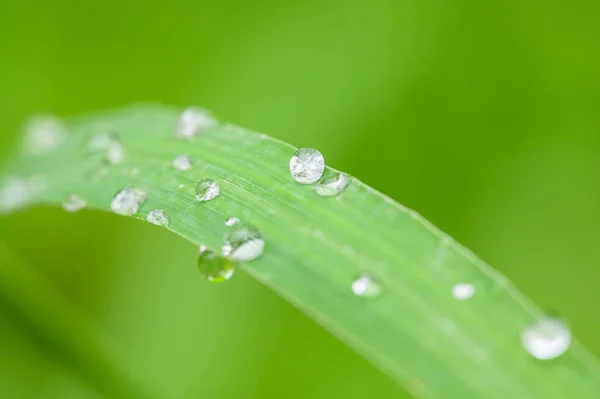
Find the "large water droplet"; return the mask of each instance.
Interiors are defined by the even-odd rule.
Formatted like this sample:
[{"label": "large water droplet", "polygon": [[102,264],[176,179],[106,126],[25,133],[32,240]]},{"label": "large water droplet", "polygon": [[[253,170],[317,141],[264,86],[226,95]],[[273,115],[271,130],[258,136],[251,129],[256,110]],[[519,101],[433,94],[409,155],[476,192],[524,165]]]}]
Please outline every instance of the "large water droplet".
[{"label": "large water droplet", "polygon": [[364,275],[361,276],[352,283],[352,290],[355,295],[367,298],[376,298],[380,296],[382,291],[382,286],[377,282],[369,276]]},{"label": "large water droplet", "polygon": [[26,205],[29,203],[33,195],[30,183],[25,179],[14,177],[9,177],[0,181],[0,213],[10,212]]},{"label": "large water droplet", "polygon": [[159,226],[166,227],[170,224],[170,220],[168,216],[163,210],[155,209],[150,211],[147,215],[146,220],[151,223]]},{"label": "large water droplet", "polygon": [[238,224],[229,232],[225,239],[222,250],[223,254],[236,261],[247,262],[256,259],[262,255],[264,248],[264,241],[258,229],[252,226]]},{"label": "large water droplet", "polygon": [[34,155],[42,155],[53,151],[63,140],[67,130],[63,122],[56,118],[51,116],[35,116],[28,121],[25,126],[24,146],[26,151]]},{"label": "large water droplet", "polygon": [[295,152],[290,161],[290,171],[293,177],[298,183],[305,184],[311,184],[317,182],[321,177],[324,171],[325,163],[323,155],[317,150],[309,148],[304,148]]},{"label": "large water droplet", "polygon": [[521,339],[523,346],[531,356],[541,360],[546,360],[555,358],[563,354],[570,346],[572,336],[568,325],[563,321],[557,318],[547,316],[537,320],[530,325],[522,332]]},{"label": "large water droplet", "polygon": [[202,202],[209,201],[217,197],[220,193],[220,189],[217,183],[210,179],[203,179],[197,183],[196,189],[195,191],[197,200]]},{"label": "large water droplet", "polygon": [[211,282],[221,282],[231,279],[235,269],[233,262],[230,260],[213,251],[209,250],[204,246],[201,246],[199,252],[197,260],[198,269],[204,278]]},{"label": "large water droplet", "polygon": [[180,138],[192,138],[203,130],[216,126],[218,123],[212,114],[206,110],[200,108],[190,107],[183,111],[177,123],[176,130],[176,136]]},{"label": "large water droplet", "polygon": [[123,189],[123,190],[116,194],[111,203],[111,208],[113,212],[122,215],[130,216],[137,213],[147,198],[147,194],[139,188],[130,188]]},{"label": "large water droplet", "polygon": [[316,186],[316,191],[320,196],[331,197],[336,196],[343,192],[350,182],[349,176],[344,173],[336,172],[331,175],[325,176],[319,180]]},{"label": "large water droplet", "polygon": [[451,291],[454,298],[458,300],[466,300],[471,298],[475,295],[475,290],[474,286],[468,283],[458,283],[453,286]]},{"label": "large water droplet", "polygon": [[173,166],[177,169],[181,171],[186,171],[191,169],[192,167],[191,159],[186,155],[183,155],[183,154],[176,157],[173,162]]},{"label": "large water droplet", "polygon": [[86,207],[87,205],[86,201],[85,201],[79,196],[75,194],[71,194],[63,203],[63,209],[68,212],[76,212]]},{"label": "large water droplet", "polygon": [[236,217],[230,217],[225,223],[226,226],[231,227],[239,223],[241,221]]}]

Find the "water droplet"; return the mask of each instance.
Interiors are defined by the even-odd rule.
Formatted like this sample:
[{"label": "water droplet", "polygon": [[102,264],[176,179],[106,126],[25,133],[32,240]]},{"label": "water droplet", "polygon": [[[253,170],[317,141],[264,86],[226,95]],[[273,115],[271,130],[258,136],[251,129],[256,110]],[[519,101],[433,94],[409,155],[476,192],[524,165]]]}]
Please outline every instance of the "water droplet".
[{"label": "water droplet", "polygon": [[122,163],[126,158],[126,152],[125,148],[118,138],[112,134],[106,133],[98,133],[92,137],[88,145],[89,149],[95,154],[100,154],[112,165],[116,165]]},{"label": "water droplet", "polygon": [[466,300],[471,298],[475,295],[475,290],[474,286],[468,283],[460,283],[453,286],[451,291],[454,298],[458,300]]},{"label": "water droplet", "polygon": [[126,156],[126,151],[123,145],[117,140],[113,140],[113,141],[109,147],[107,153],[107,160],[111,165],[115,165],[119,164],[125,160]]},{"label": "water droplet", "polygon": [[201,246],[199,252],[197,260],[198,269],[204,278],[211,282],[223,282],[230,279],[234,273],[235,268],[233,262],[230,260],[213,251],[209,250],[204,246]]},{"label": "water droplet", "polygon": [[188,155],[180,155],[175,158],[173,162],[173,166],[177,169],[181,171],[186,171],[191,169],[192,167],[191,161]]},{"label": "water droplet", "polygon": [[304,148],[295,152],[290,161],[290,171],[293,177],[298,183],[305,184],[311,184],[317,182],[321,177],[324,171],[325,163],[323,155],[317,150],[308,148]]},{"label": "water droplet", "polygon": [[264,241],[258,229],[252,226],[238,224],[229,232],[225,239],[222,250],[223,254],[236,261],[248,262],[258,258],[262,255],[264,248]]},{"label": "water droplet", "polygon": [[316,186],[316,191],[320,196],[331,197],[336,196],[343,192],[350,182],[349,176],[345,173],[335,172],[333,175],[325,176],[319,180]]},{"label": "water droplet", "polygon": [[139,173],[139,168],[137,167],[135,167],[131,169],[131,175],[133,176],[137,176]]},{"label": "water droplet", "polygon": [[567,324],[563,321],[557,318],[547,316],[535,321],[524,330],[521,336],[521,340],[524,347],[531,356],[541,360],[546,360],[555,358],[563,354],[569,348],[571,341],[571,333]]},{"label": "water droplet", "polygon": [[28,181],[25,179],[14,177],[9,177],[0,182],[0,212],[3,213],[12,211],[25,206],[29,203],[32,197],[31,187]]},{"label": "water droplet", "polygon": [[166,227],[170,224],[170,220],[168,216],[163,210],[155,209],[150,211],[147,215],[146,220],[151,223],[159,226]]},{"label": "water droplet", "polygon": [[197,200],[202,202],[209,201],[217,197],[220,193],[220,189],[217,183],[210,179],[204,179],[199,181],[196,187],[195,191]]},{"label": "water droplet", "polygon": [[111,203],[111,208],[113,212],[122,215],[130,216],[136,214],[147,198],[147,194],[143,191],[137,188],[126,188],[116,194]]},{"label": "water droplet", "polygon": [[239,223],[241,221],[238,218],[234,217],[230,217],[225,223],[226,226],[231,227]]},{"label": "water droplet", "polygon": [[352,290],[355,295],[368,298],[376,298],[381,295],[382,289],[381,285],[368,276],[364,275],[361,276],[352,283]]},{"label": "water droplet", "polygon": [[180,138],[193,138],[201,131],[216,126],[218,123],[212,114],[206,110],[200,108],[190,107],[183,111],[177,123],[176,130],[176,136]]},{"label": "water droplet", "polygon": [[76,212],[84,208],[88,205],[87,204],[82,198],[75,194],[71,194],[62,204],[65,211],[70,212]]},{"label": "water droplet", "polygon": [[42,155],[53,151],[62,141],[66,133],[66,127],[63,122],[56,118],[51,116],[33,116],[25,125],[24,150],[34,155]]},{"label": "water droplet", "polygon": [[100,133],[94,135],[90,140],[88,146],[91,151],[96,152],[102,152],[107,151],[110,147],[112,143],[115,138],[112,134]]}]

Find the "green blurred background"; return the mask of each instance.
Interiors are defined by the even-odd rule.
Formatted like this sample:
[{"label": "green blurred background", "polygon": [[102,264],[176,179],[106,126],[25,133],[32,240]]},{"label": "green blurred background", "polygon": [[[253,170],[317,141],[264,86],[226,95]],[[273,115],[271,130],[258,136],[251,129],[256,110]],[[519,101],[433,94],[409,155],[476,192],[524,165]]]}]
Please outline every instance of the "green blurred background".
[{"label": "green blurred background", "polygon": [[[469,0],[398,0],[210,1],[172,0],[168,2],[108,0],[102,2],[5,0],[0,15],[0,154],[6,154],[15,143],[21,122],[33,112],[43,110],[66,116],[143,101],[155,101],[182,106],[196,104],[211,108],[222,119],[266,133],[299,146],[314,146],[324,153],[330,165],[349,172],[419,212],[509,276],[517,286],[545,308],[557,310],[568,319],[577,337],[600,355],[600,325],[594,315],[599,301],[600,217],[600,2],[585,0],[508,0],[500,2]],[[140,384],[157,398],[406,398],[402,389],[290,305],[243,273],[219,287],[205,283],[195,270],[195,247],[166,232],[126,218],[86,211],[73,215],[54,209],[33,209],[1,220],[0,236],[93,324],[126,350],[115,354],[115,362],[137,376]],[[0,295],[0,398],[100,398],[101,391],[74,367],[67,366],[59,348]]]}]

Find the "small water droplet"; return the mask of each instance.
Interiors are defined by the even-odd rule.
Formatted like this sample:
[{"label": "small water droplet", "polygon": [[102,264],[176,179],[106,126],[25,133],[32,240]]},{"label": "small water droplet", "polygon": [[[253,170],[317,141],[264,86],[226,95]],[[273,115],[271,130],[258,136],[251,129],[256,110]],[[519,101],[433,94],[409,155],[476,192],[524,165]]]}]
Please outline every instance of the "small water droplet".
[{"label": "small water droplet", "polygon": [[93,136],[90,140],[88,144],[89,149],[93,152],[102,152],[107,151],[110,147],[112,143],[116,138],[111,134],[103,133],[98,133]]},{"label": "small water droplet", "polygon": [[196,199],[203,202],[212,200],[217,197],[220,193],[220,189],[217,183],[210,179],[203,179],[197,183],[196,189],[195,191],[196,195]]},{"label": "small water droplet", "polygon": [[112,165],[116,165],[121,163],[125,160],[126,156],[126,151],[123,145],[117,140],[113,140],[113,141],[109,147],[107,153],[107,158],[108,162]]},{"label": "small water droplet", "polygon": [[352,290],[354,294],[361,297],[370,298],[376,298],[380,296],[382,291],[382,286],[370,277],[365,275],[361,276],[352,283]]},{"label": "small water droplet", "polygon": [[458,283],[453,286],[451,291],[454,298],[458,300],[466,300],[472,298],[475,294],[475,290],[474,286],[468,283]]},{"label": "small water droplet", "polygon": [[136,214],[147,198],[147,194],[139,188],[130,188],[123,189],[123,190],[116,194],[111,203],[111,208],[114,213],[129,216]]},{"label": "small water droplet", "polygon": [[210,112],[201,108],[191,107],[184,110],[178,120],[176,128],[176,136],[180,138],[194,138],[200,131],[216,126],[218,122]]},{"label": "small water droplet", "polygon": [[225,239],[222,250],[223,254],[236,261],[248,262],[256,259],[262,255],[264,248],[264,241],[258,229],[249,225],[240,225],[238,224],[229,232]]},{"label": "small water droplet", "polygon": [[110,133],[98,133],[92,137],[88,145],[89,148],[92,154],[99,154],[105,158],[109,164],[114,165],[122,163],[126,158],[126,149],[116,136]]},{"label": "small water droplet", "polygon": [[0,183],[0,212],[3,213],[12,211],[25,206],[31,201],[32,195],[30,183],[25,179],[14,177],[9,177],[4,179]]},{"label": "small water droplet", "polygon": [[235,268],[233,262],[217,253],[208,249],[204,246],[201,246],[199,252],[197,260],[198,269],[203,277],[209,281],[217,283],[227,281],[233,276]]},{"label": "small water droplet", "polygon": [[52,151],[63,141],[67,129],[63,122],[53,116],[33,116],[25,125],[24,150],[34,155],[42,155]]},{"label": "small water droplet", "polygon": [[192,167],[191,159],[186,155],[183,155],[183,154],[176,157],[173,162],[173,166],[177,169],[181,171],[186,171],[191,169]]},{"label": "small water droplet", "polygon": [[294,179],[301,184],[311,184],[317,182],[323,174],[325,166],[324,156],[317,150],[309,148],[303,148],[295,152],[290,161],[290,171]]},{"label": "small water droplet", "polygon": [[328,176],[325,176],[319,180],[316,186],[316,191],[318,195],[327,197],[331,197],[336,196],[343,192],[346,188],[350,182],[349,176],[344,173],[336,172]]},{"label": "small water droplet", "polygon": [[560,319],[548,316],[537,320],[525,328],[521,336],[522,344],[529,354],[534,357],[541,360],[546,360],[555,358],[563,354],[570,346],[572,336],[568,325]]},{"label": "small water droplet", "polygon": [[181,189],[185,187],[185,185],[184,184],[180,184],[178,187]]},{"label": "small water droplet", "polygon": [[71,194],[63,203],[63,209],[68,212],[76,212],[86,207],[87,203],[82,198],[75,194]]},{"label": "small water droplet", "polygon": [[170,220],[168,216],[163,210],[155,209],[150,211],[147,215],[146,220],[151,223],[159,226],[166,227],[170,224]]},{"label": "small water droplet", "polygon": [[236,217],[230,217],[225,223],[226,226],[231,227],[239,223],[241,221]]},{"label": "small water droplet", "polygon": [[139,168],[135,167],[131,169],[131,175],[133,176],[137,176],[139,173]]}]

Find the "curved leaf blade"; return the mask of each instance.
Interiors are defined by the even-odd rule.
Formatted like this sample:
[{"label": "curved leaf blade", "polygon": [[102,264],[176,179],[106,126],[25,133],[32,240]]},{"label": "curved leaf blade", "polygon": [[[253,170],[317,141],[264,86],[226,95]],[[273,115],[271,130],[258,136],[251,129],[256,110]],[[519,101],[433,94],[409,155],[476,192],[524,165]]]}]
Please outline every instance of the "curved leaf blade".
[{"label": "curved leaf blade", "polygon": [[[47,187],[31,198],[31,204],[58,204],[74,193],[85,199],[91,208],[108,211],[114,194],[126,187],[137,187],[148,193],[148,199],[135,217],[143,220],[150,209],[163,209],[172,220],[168,228],[193,243],[219,250],[228,228],[224,223],[231,215],[259,227],[267,243],[263,257],[241,267],[280,294],[377,365],[417,397],[432,398],[535,398],[594,397],[600,390],[600,364],[576,341],[564,356],[549,362],[536,361],[521,346],[519,337],[524,327],[542,314],[508,280],[414,212],[355,179],[340,196],[328,199],[317,195],[314,186],[299,185],[289,176],[288,163],[296,148],[272,138],[228,124],[210,128],[193,140],[177,140],[173,134],[180,109],[157,105],[143,105],[69,120],[69,137],[56,152],[40,157],[18,156],[9,162],[6,176],[43,177]],[[88,151],[88,142],[98,131],[108,128],[118,136],[127,153],[124,163],[109,166]],[[381,297],[369,300],[352,295],[351,282],[366,273],[384,285]],[[195,182],[208,177],[218,182],[222,194],[212,202],[200,203],[194,199]],[[476,288],[475,296],[467,301],[458,301],[451,296],[452,285],[465,282]],[[188,171],[177,171],[171,163],[180,153],[190,155],[194,167]]]}]

